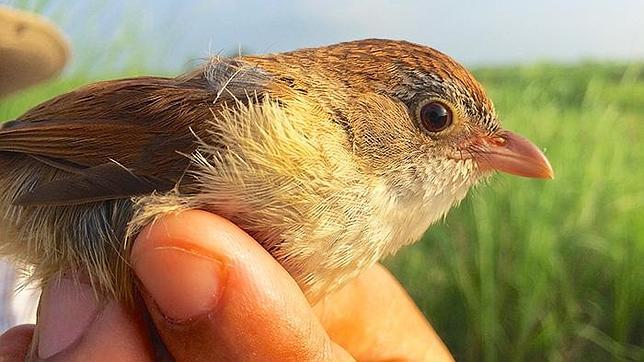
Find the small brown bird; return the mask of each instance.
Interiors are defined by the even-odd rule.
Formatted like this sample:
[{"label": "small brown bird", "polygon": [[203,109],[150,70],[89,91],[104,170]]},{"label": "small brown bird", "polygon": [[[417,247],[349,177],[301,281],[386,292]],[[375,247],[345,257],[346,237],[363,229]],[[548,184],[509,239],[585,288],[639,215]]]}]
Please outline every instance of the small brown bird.
[{"label": "small brown bird", "polygon": [[130,242],[140,228],[160,214],[195,208],[211,211],[230,219],[261,243],[292,275],[312,302],[342,285],[381,258],[420,238],[424,231],[464,197],[471,186],[495,170],[528,177],[552,178],[552,170],[545,156],[530,141],[501,128],[490,99],[469,72],[446,55],[431,48],[402,41],[364,40],[273,55],[211,59],[207,64],[178,78],[146,77],[98,82],[47,101],[0,128],[0,249],[32,267],[34,277],[45,281],[61,269],[87,269],[96,289],[104,295],[128,300],[133,289],[128,261]]}]

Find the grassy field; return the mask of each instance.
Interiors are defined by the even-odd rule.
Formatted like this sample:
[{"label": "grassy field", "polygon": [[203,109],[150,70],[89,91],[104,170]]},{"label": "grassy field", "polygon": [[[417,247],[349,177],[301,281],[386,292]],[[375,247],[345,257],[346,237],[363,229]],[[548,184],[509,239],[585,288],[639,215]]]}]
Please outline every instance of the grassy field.
[{"label": "grassy field", "polygon": [[388,263],[400,278],[459,360],[511,361],[644,360],[644,156],[642,145],[644,118],[644,65],[581,64],[573,66],[540,65],[516,68],[481,69],[476,72],[494,100],[505,126],[528,136],[544,148],[555,170],[556,180],[544,182],[497,175],[489,185],[478,187],[462,205],[448,216],[445,222],[430,229],[422,242],[404,251]]},{"label": "grassy field", "polygon": [[[574,66],[541,65],[511,68],[480,69],[476,72],[494,100],[505,126],[526,135],[546,150],[556,172],[554,181],[538,181],[499,175],[486,185],[478,187],[459,208],[450,213],[445,222],[432,228],[422,242],[406,249],[386,262],[402,281],[458,359],[465,361],[495,361],[644,360],[644,186],[644,153],[642,147],[644,112],[644,65],[579,64]],[[0,102],[0,119],[11,119],[40,101],[98,78],[109,78],[115,75],[84,76],[71,75]]]}]

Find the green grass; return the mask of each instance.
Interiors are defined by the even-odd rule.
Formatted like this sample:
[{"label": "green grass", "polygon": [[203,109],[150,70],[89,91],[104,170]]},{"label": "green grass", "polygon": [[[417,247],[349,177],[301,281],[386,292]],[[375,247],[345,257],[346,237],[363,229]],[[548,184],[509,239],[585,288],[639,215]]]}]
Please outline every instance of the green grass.
[{"label": "green grass", "polygon": [[[644,187],[644,154],[641,143],[644,118],[644,64],[628,66],[590,63],[571,66],[545,65],[483,69],[476,72],[494,100],[505,126],[526,135],[546,150],[556,172],[554,181],[538,181],[499,175],[486,185],[480,186],[442,223],[431,228],[422,242],[406,249],[387,263],[402,281],[458,359],[465,361],[495,361],[644,360]],[[67,76],[0,102],[0,119],[11,119],[39,102],[97,78],[76,74]]]},{"label": "green grass", "polygon": [[388,262],[459,360],[488,361],[550,360],[555,361],[584,360],[644,360],[644,156],[641,142],[644,118],[644,65],[579,64],[574,66],[541,65],[515,68],[483,69],[476,72],[494,100],[506,127],[528,136],[545,149],[557,175],[554,181],[538,181],[498,175],[488,184],[478,187],[461,206],[450,214],[444,223],[431,228],[422,242],[410,247]]}]

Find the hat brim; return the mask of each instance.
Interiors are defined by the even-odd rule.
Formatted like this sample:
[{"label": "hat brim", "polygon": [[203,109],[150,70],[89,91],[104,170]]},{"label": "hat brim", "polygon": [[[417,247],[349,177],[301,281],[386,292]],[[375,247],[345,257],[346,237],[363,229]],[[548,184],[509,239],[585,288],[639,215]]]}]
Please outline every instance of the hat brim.
[{"label": "hat brim", "polygon": [[43,81],[59,73],[69,59],[70,52],[68,43],[56,26],[43,18],[27,12],[0,6],[0,97]]}]

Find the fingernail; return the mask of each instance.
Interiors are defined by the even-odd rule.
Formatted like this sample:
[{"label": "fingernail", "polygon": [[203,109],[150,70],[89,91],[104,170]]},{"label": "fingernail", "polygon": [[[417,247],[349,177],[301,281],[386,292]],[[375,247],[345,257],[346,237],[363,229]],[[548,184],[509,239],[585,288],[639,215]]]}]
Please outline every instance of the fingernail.
[{"label": "fingernail", "polygon": [[189,249],[172,245],[170,246],[160,246],[133,254],[133,262],[135,273],[143,285],[145,290],[154,300],[160,311],[166,318],[175,323],[181,323],[212,311],[216,306],[221,296],[225,280],[225,267],[223,263],[211,256],[203,254],[199,250]]},{"label": "fingernail", "polygon": [[98,314],[100,307],[92,286],[79,280],[65,277],[55,280],[51,280],[43,292],[38,319],[38,358],[46,359],[59,353],[75,343],[82,335]]}]

